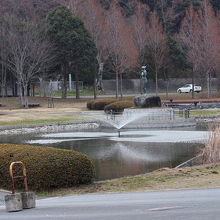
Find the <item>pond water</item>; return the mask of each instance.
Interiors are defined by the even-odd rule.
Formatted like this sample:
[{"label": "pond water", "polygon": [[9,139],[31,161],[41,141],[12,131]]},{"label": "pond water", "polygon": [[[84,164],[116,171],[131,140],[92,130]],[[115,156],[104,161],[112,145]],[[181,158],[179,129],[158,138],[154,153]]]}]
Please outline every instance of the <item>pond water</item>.
[{"label": "pond water", "polygon": [[176,129],[175,130],[169,129],[154,130],[150,129],[142,130],[123,130],[119,139],[117,132],[113,130],[86,131],[82,132],[75,132],[77,131],[58,133],[34,134],[10,136],[2,136],[0,139],[0,143],[32,144],[37,145],[49,146],[66,149],[70,149],[85,153],[87,155],[93,160],[96,171],[96,179],[101,180],[116,178],[125,176],[141,174],[164,167],[174,167],[187,160],[195,156],[203,145],[204,141],[209,137],[207,131],[199,131],[192,128],[187,129]]}]

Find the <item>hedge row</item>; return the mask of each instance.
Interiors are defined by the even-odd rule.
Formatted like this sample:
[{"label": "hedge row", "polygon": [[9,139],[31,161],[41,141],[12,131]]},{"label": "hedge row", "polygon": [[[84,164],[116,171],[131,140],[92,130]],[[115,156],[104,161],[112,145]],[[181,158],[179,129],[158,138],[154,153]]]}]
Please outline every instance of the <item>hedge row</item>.
[{"label": "hedge row", "polygon": [[[11,180],[9,174],[9,167],[11,162],[17,161],[21,161],[27,166],[28,184],[30,189],[42,191],[43,190],[50,190],[56,188],[62,188],[75,186],[81,184],[86,184],[91,183],[94,177],[94,168],[92,163],[90,159],[85,155],[81,153],[70,150],[65,150],[48,147],[43,147],[23,145],[4,144],[0,144],[0,188],[11,189]],[[23,187],[21,180],[16,180],[16,184],[19,188]],[[20,175],[19,171],[15,169],[15,174]]]},{"label": "hedge row", "polygon": [[125,108],[130,108],[134,106],[134,103],[130,101],[117,101],[119,102],[115,102],[110,104],[104,107],[106,108],[104,108],[105,112],[113,111],[111,112],[115,113],[118,113],[123,112]]},{"label": "hedge row", "polygon": [[104,110],[105,106],[110,104],[116,101],[115,99],[101,99],[97,100],[94,100],[87,102],[87,108],[90,110]]}]

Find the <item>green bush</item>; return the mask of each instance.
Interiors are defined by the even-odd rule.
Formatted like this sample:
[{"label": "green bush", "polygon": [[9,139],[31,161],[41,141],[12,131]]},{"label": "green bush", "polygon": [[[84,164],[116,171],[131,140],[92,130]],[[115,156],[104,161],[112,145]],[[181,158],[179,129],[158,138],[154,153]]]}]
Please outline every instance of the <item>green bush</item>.
[{"label": "green bush", "polygon": [[111,110],[112,110],[113,113],[117,113],[118,111],[118,113],[123,112],[125,108],[130,108],[134,106],[134,103],[130,101],[117,101],[119,102],[115,102],[110,104],[106,106],[105,106],[104,110],[107,112]]},{"label": "green bush", "polygon": [[105,106],[110,104],[116,101],[113,99],[99,99],[101,100],[97,100],[89,101],[87,104],[87,108],[90,110],[104,110]]},{"label": "green bush", "polygon": [[[70,150],[65,150],[48,147],[43,147],[24,145],[0,144],[0,188],[11,189],[11,180],[9,174],[9,167],[11,162],[18,161],[22,161],[26,165],[28,178],[28,184],[30,189],[35,190],[50,190],[56,188],[62,188],[75,186],[81,184],[86,184],[91,183],[94,177],[94,168],[92,163],[90,159],[85,155],[81,153]],[[21,179],[16,179],[16,186],[19,188],[23,187]],[[20,175],[19,168],[17,171],[15,168],[15,174]]]}]

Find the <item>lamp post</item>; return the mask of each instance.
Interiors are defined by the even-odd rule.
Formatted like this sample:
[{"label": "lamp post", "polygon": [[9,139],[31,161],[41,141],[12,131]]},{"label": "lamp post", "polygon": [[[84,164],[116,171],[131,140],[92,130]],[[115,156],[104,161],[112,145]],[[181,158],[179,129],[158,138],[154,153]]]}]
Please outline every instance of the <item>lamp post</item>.
[{"label": "lamp post", "polygon": [[147,69],[146,71],[147,66],[142,66],[141,69],[142,67],[141,76],[141,94],[146,94],[147,86],[147,80],[148,82],[147,77]]}]

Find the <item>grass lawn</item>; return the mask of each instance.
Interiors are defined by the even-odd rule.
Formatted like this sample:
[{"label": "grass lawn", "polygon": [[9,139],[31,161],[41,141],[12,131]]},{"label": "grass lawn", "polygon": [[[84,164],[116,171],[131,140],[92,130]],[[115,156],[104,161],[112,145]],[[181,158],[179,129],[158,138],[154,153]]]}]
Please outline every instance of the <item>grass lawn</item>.
[{"label": "grass lawn", "polygon": [[0,120],[0,126],[15,126],[32,124],[49,123],[63,122],[74,121],[81,120],[84,118],[80,117],[73,117],[75,118],[71,117],[73,118],[69,118],[55,119],[49,119],[33,120],[29,120],[15,121],[7,122],[5,121],[1,122]]},{"label": "grass lawn", "polygon": [[190,115],[196,116],[203,115],[218,115],[219,114],[220,116],[220,110],[191,110],[190,113]]}]

